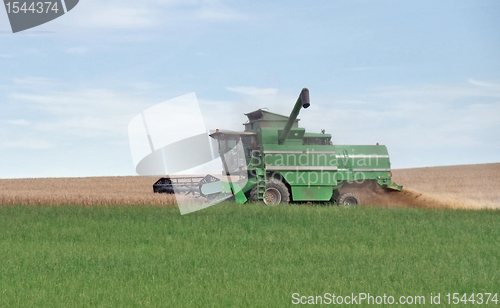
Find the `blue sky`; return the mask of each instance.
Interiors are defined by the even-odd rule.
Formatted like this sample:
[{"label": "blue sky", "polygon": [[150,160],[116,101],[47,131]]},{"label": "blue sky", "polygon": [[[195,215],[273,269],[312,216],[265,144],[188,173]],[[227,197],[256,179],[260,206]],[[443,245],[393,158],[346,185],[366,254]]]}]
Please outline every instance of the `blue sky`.
[{"label": "blue sky", "polygon": [[207,127],[242,130],[246,113],[265,106],[274,112],[288,114],[302,87],[309,87],[312,105],[299,116],[302,126],[313,132],[325,128],[336,144],[386,144],[395,168],[500,162],[500,1],[319,1],[307,3],[299,1],[129,1],[108,1],[82,0],[72,11],[49,23],[12,35],[5,10],[0,9],[0,178],[78,176],[127,175],[135,174],[127,136],[127,126],[132,118],[144,110],[163,101],[192,92],[196,93]]}]

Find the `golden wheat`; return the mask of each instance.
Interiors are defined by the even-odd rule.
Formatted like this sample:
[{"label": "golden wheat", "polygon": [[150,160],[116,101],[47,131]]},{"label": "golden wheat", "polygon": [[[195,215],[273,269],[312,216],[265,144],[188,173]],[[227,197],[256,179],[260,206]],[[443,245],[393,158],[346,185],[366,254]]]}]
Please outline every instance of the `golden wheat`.
[{"label": "golden wheat", "polygon": [[402,205],[418,207],[431,208],[474,209],[500,209],[500,163],[494,163],[490,164],[484,164],[452,166],[405,169],[393,170],[393,179],[396,183],[406,186],[400,194],[392,194],[387,203],[393,204],[397,203]]},{"label": "golden wheat", "polygon": [[8,204],[41,205],[45,204],[52,205],[71,204],[78,205],[142,205],[146,204],[155,205],[175,205],[176,201],[173,195],[153,193],[152,184],[158,179],[151,177],[130,176],[126,177],[98,177],[76,178],[40,178],[0,180],[0,204]]}]

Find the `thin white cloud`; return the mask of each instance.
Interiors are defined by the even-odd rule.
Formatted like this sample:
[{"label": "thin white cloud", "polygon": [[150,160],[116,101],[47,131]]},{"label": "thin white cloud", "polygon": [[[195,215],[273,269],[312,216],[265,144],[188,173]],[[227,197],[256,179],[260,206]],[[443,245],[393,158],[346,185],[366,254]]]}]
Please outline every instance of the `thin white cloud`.
[{"label": "thin white cloud", "polygon": [[135,89],[143,91],[147,91],[159,89],[163,86],[157,83],[147,82],[134,82],[136,83],[131,83],[130,86]]},{"label": "thin white cloud", "polygon": [[411,99],[429,97],[439,101],[448,100],[454,100],[462,98],[481,97],[491,97],[500,98],[500,84],[480,82],[474,81],[470,78],[469,82],[470,86],[460,85],[452,85],[430,84],[413,87],[405,87],[399,86],[374,88],[372,93],[368,94],[370,96],[376,96],[382,98],[402,98],[406,100]]},{"label": "thin white cloud", "polygon": [[[132,88],[128,91],[122,92],[106,89],[93,88],[75,89],[59,81],[55,81],[51,84],[49,80],[42,78],[27,78],[15,81],[18,90],[9,95],[10,100],[23,105],[27,113],[34,113],[38,115],[30,121],[31,133],[41,132],[49,132],[56,136],[78,136],[94,138],[109,137],[126,137],[126,127],[131,118],[147,106],[157,102],[148,102],[144,97],[143,91]],[[34,87],[26,89],[26,85],[32,83],[36,85],[44,84],[44,87]],[[24,121],[18,120],[12,121],[8,124],[23,125]]]},{"label": "thin white cloud", "polygon": [[259,88],[251,86],[252,87],[245,87],[240,86],[236,87],[226,87],[227,90],[241,94],[252,96],[273,96],[277,94],[278,93],[278,89],[274,88]]},{"label": "thin white cloud", "polygon": [[165,29],[165,27],[179,27],[183,25],[191,26],[194,23],[200,22],[204,23],[209,22],[230,22],[247,20],[247,16],[226,5],[221,1],[167,1],[147,0],[138,2],[129,0],[101,2],[103,1],[88,0],[84,2],[80,2],[78,6],[79,14],[75,14],[72,19],[66,21],[77,27],[90,28],[102,30],[111,29],[126,29],[130,30],[151,29]]},{"label": "thin white cloud", "polygon": [[72,47],[65,50],[67,52],[73,54],[84,54],[88,52],[89,52],[90,49],[84,46],[79,46],[75,47]]},{"label": "thin white cloud", "polygon": [[51,148],[54,145],[46,141],[38,139],[26,138],[24,138],[19,140],[3,141],[1,145],[7,148],[25,149],[30,150],[43,150]]},{"label": "thin white cloud", "polygon": [[40,88],[45,89],[46,89],[51,86],[57,85],[57,81],[55,79],[43,77],[29,76],[30,77],[18,78],[12,78],[12,81],[16,87],[26,89],[32,89],[39,90]]},{"label": "thin white cloud", "polygon": [[467,81],[471,84],[476,86],[485,87],[496,88],[494,89],[500,90],[500,84],[498,83],[488,82],[476,80],[472,78],[471,78]]},{"label": "thin white cloud", "polygon": [[0,54],[0,58],[12,58],[15,57],[9,54]]},{"label": "thin white cloud", "polygon": [[[466,85],[442,85],[438,84],[409,87],[389,87],[374,89],[371,93],[359,95],[360,99],[367,103],[356,105],[342,99],[333,100],[336,107],[330,109],[335,118],[332,122],[335,126],[335,131],[342,132],[335,135],[347,144],[351,135],[356,142],[365,142],[370,143],[370,139],[381,138],[398,147],[404,147],[418,150],[422,148],[434,147],[438,149],[474,146],[487,144],[492,145],[500,139],[500,124],[497,119],[500,112],[500,86],[489,82],[473,83]],[[310,117],[308,112],[303,118]],[[315,117],[322,117],[319,113]]]},{"label": "thin white cloud", "polygon": [[116,3],[110,3],[100,2],[98,6],[90,12],[85,20],[85,24],[87,27],[102,28],[108,28],[133,29],[151,27],[158,23],[154,12],[152,10],[124,6]]},{"label": "thin white cloud", "polygon": [[30,125],[30,122],[24,119],[17,119],[15,120],[7,120],[6,122],[9,124],[19,126],[26,126]]},{"label": "thin white cloud", "polygon": [[216,7],[208,7],[199,9],[194,16],[201,20],[208,21],[218,22],[225,21],[238,21],[247,20],[247,16],[243,14],[236,12],[236,11],[223,6]]},{"label": "thin white cloud", "polygon": [[28,55],[46,55],[44,51],[36,48],[30,48],[24,51],[24,53]]},{"label": "thin white cloud", "polygon": [[343,70],[348,71],[363,71],[379,69],[382,67],[377,67],[371,66],[369,67],[351,67],[343,69]]}]

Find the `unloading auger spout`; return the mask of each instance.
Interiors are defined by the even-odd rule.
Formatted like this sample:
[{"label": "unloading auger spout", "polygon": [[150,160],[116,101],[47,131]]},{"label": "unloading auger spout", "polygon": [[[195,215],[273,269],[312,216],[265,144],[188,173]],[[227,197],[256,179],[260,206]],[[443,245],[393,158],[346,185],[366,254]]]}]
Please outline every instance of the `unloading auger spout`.
[{"label": "unloading auger spout", "polygon": [[293,125],[297,117],[300,112],[301,108],[307,109],[310,105],[309,91],[307,88],[303,88],[296,102],[287,122],[284,128],[279,137],[278,142],[279,144],[283,144],[288,137],[288,136]]}]

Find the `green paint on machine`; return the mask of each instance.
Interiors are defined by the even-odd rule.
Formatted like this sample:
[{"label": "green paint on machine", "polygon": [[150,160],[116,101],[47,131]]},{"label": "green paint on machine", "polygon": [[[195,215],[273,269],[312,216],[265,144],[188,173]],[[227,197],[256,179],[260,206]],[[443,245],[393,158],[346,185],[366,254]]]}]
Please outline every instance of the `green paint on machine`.
[{"label": "green paint on machine", "polygon": [[327,201],[331,200],[333,192],[332,186],[291,186],[291,189],[294,201]]}]

